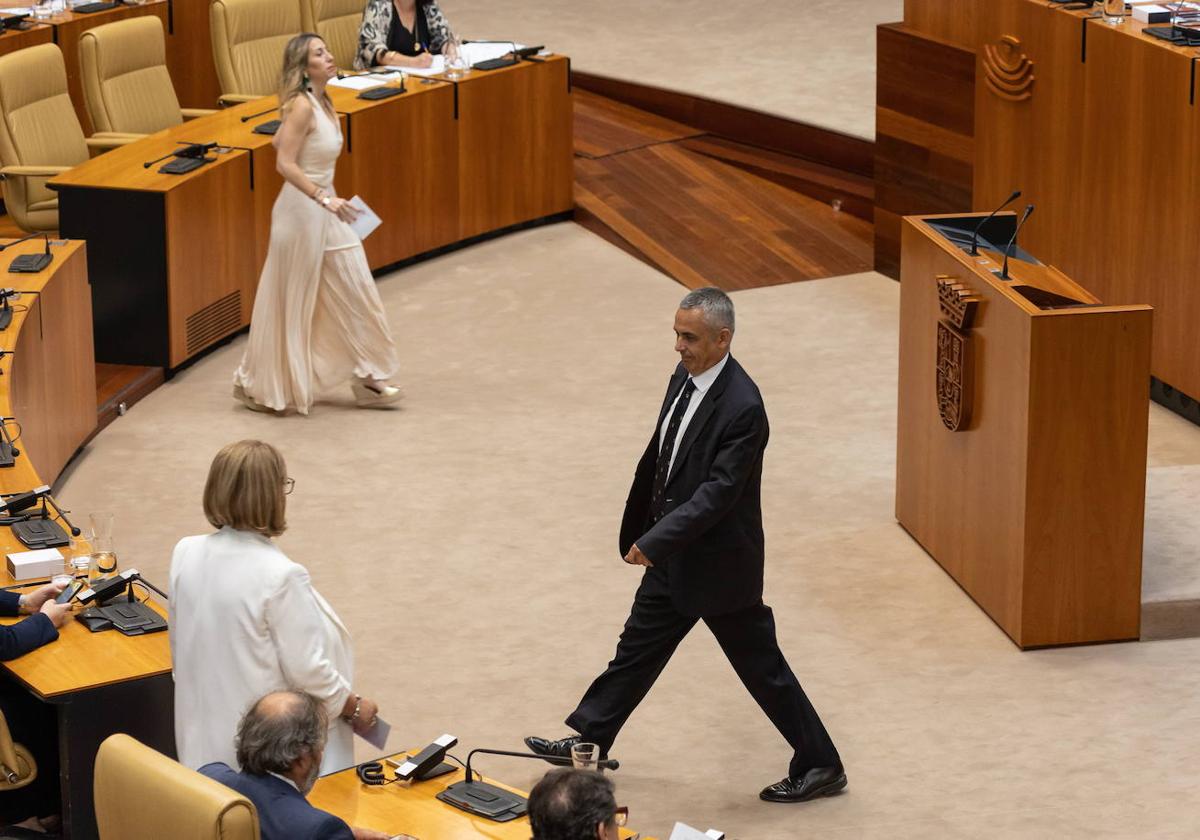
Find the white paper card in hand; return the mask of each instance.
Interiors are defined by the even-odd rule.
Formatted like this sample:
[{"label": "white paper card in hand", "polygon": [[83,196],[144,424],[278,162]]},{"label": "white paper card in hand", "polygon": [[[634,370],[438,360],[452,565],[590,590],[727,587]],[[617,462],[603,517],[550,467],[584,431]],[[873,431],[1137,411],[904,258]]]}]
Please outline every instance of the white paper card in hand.
[{"label": "white paper card in hand", "polygon": [[383,750],[385,746],[392,727],[385,720],[377,716],[375,726],[370,729],[365,735],[360,736],[373,747],[379,750]]},{"label": "white paper card in hand", "polygon": [[681,822],[677,822],[670,836],[669,840],[710,840],[710,836]]},{"label": "white paper card in hand", "polygon": [[358,210],[359,214],[350,225],[353,231],[364,241],[381,223],[381,218],[371,210],[359,196],[356,195],[349,200],[348,204]]}]

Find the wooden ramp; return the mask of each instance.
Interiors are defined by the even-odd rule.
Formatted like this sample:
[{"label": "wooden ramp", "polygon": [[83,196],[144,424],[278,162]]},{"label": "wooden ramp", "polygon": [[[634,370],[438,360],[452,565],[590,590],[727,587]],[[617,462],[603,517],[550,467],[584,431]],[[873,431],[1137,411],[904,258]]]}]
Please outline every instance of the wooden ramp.
[{"label": "wooden ramp", "polygon": [[576,88],[575,95],[575,193],[578,222],[691,288],[709,285],[735,290],[869,271],[873,263],[872,196],[870,184],[834,168],[725,139]]}]

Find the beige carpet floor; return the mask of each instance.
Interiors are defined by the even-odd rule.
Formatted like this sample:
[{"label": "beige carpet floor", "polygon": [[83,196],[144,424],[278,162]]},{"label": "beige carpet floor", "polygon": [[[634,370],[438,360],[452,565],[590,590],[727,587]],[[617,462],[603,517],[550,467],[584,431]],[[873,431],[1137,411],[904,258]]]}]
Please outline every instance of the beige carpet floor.
[{"label": "beige carpet floor", "polygon": [[[229,399],[229,380],[245,339],[211,354],[145,399],[96,438],[67,477],[61,499],[78,514],[116,509],[121,560],[165,583],[171,547],[180,536],[205,531],[199,498],[208,463],[220,444],[256,436],[279,445],[297,482],[282,546],[308,569],[355,635],[359,690],[379,698],[397,750],[453,731],[465,746],[520,747],[524,734],[565,735],[562,719],[611,654],[639,574],[616,557],[616,531],[625,493],[673,364],[671,321],[682,287],[570,223],[517,234],[418,265],[381,280],[380,289],[401,344],[409,401],[397,412],[363,412],[342,401],[317,407],[310,418],[250,414]],[[735,293],[740,325],[733,349],[764,391],[772,424],[764,481],[768,558],[767,600],[775,609],[781,643],[845,757],[851,786],[844,796],[800,807],[761,803],[756,791],[785,774],[789,750],[749,698],[703,626],[687,639],[616,745],[618,794],[636,828],[665,837],[676,819],[754,840],[808,837],[1191,837],[1200,823],[1200,639],[1020,652],[893,521],[898,285],[868,274]],[[1156,413],[1154,459],[1163,466],[1195,464],[1200,430]],[[486,773],[528,787],[545,768],[499,757],[479,762]]]},{"label": "beige carpet floor", "polygon": [[464,38],[512,39],[570,55],[575,69],[729,102],[868,139],[874,138],[875,25],[903,19],[903,0],[762,0],[756,3],[725,0],[674,0],[654,2],[627,0],[446,0],[440,3],[454,29]]}]

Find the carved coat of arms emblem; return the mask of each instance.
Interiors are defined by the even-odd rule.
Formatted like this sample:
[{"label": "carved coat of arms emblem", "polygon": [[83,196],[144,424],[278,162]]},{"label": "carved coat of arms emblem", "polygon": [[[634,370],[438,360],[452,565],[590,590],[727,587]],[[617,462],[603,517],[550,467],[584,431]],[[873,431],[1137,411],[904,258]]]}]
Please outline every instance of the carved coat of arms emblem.
[{"label": "carved coat of arms emblem", "polygon": [[944,274],[936,277],[939,306],[942,317],[937,323],[936,350],[936,392],[939,414],[944,425],[951,431],[960,431],[969,427],[973,397],[973,366],[970,333],[980,299],[954,278]]}]

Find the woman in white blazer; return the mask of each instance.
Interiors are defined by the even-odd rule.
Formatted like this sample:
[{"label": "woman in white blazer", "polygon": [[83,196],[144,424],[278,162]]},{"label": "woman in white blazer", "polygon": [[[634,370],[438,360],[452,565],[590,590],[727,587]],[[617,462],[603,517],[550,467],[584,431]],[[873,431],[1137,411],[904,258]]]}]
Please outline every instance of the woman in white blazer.
[{"label": "woman in white blazer", "polygon": [[322,775],[354,764],[352,734],[368,732],[376,723],[377,705],[354,692],[352,639],[335,612],[312,585],[306,568],[290,560],[271,540],[285,530],[285,497],[293,488],[280,453],[261,441],[243,441],[225,446],[212,462],[204,493],[204,511],[216,533],[186,537],[175,548],[170,568],[169,629],[174,670],[176,745],[180,762],[193,769],[218,760],[236,768],[235,735],[239,719],[257,699],[272,691],[288,688],[309,692],[325,703],[331,723],[321,771]]}]

